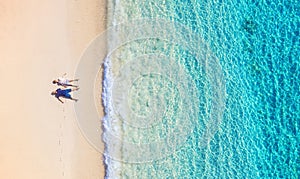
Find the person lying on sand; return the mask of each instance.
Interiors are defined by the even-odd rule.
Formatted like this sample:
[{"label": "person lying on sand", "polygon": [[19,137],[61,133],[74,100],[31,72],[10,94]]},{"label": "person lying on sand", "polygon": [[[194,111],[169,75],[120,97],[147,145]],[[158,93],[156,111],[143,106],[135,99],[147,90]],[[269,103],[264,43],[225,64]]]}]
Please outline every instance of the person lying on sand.
[{"label": "person lying on sand", "polygon": [[63,76],[58,78],[57,80],[53,80],[52,82],[53,84],[57,84],[59,86],[64,86],[62,87],[67,88],[68,86],[75,87],[79,87],[76,85],[71,84],[71,82],[78,81],[80,80],[78,79],[70,80],[65,78],[66,74],[67,73],[63,74]]},{"label": "person lying on sand", "polygon": [[65,89],[63,90],[59,88],[55,91],[52,92],[51,95],[55,95],[55,96],[61,103],[65,103],[59,98],[61,97],[67,99],[73,100],[77,102],[78,100],[79,99],[72,98],[70,94],[69,93],[73,91],[79,90],[78,86],[77,88],[71,89]]}]

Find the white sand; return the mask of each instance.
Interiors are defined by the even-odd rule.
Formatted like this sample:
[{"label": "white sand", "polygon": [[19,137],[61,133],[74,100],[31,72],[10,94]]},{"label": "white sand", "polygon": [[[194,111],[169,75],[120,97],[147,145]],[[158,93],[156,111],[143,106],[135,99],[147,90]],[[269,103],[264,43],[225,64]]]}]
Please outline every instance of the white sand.
[{"label": "white sand", "polygon": [[0,80],[1,84],[0,97],[0,178],[11,179],[57,179],[61,178],[88,179],[104,178],[103,156],[90,146],[81,134],[77,125],[72,101],[68,101],[63,105],[49,94],[57,88],[50,81],[66,72],[69,77],[73,77],[80,55],[89,43],[97,34],[105,29],[105,5],[104,0],[46,0],[42,1],[34,0],[1,0],[0,5]]}]

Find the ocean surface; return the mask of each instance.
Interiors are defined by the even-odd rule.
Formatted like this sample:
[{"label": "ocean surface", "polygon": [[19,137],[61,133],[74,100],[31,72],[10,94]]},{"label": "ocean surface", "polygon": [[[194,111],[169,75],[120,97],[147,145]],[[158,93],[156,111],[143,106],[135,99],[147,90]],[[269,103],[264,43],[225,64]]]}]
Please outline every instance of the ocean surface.
[{"label": "ocean surface", "polygon": [[105,152],[106,178],[260,178],[280,178],[297,179],[300,175],[300,36],[300,2],[296,0],[206,0],[174,0],[170,1],[158,0],[114,0],[108,2],[108,27],[116,27],[113,33],[109,34],[108,43],[109,52],[105,64],[103,103],[105,108],[104,129],[103,138],[106,144]]}]

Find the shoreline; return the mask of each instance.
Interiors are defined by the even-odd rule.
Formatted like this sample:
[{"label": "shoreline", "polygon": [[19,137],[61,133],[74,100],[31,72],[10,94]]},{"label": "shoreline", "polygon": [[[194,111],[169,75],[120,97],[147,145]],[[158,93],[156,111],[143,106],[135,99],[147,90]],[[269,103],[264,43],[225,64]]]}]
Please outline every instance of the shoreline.
[{"label": "shoreline", "polygon": [[[17,178],[32,179],[39,178],[69,178],[73,179],[90,178],[104,178],[105,172],[103,156],[90,145],[82,135],[76,122],[76,116],[72,100],[62,104],[49,94],[58,87],[50,82],[66,72],[68,78],[73,78],[79,60],[81,55],[91,40],[106,29],[106,0],[81,0],[73,1],[49,0],[41,2],[30,0],[20,2],[5,0],[0,3],[0,19],[3,25],[0,31],[0,47],[3,51],[0,55],[1,64],[0,69],[0,81],[7,86],[2,89],[0,107],[0,119],[1,123],[0,138],[0,178]],[[76,92],[71,95],[77,96]]]}]

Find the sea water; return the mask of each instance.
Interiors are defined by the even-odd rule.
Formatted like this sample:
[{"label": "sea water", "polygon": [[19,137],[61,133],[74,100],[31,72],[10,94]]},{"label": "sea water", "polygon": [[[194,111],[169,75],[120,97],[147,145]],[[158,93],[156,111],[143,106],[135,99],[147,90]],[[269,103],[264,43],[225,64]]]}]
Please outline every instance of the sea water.
[{"label": "sea water", "polygon": [[[299,132],[300,120],[300,2],[296,0],[233,0],[229,1],[177,0],[170,1],[158,0],[127,0],[108,1],[108,27],[117,27],[113,34],[109,34],[108,43],[109,52],[105,63],[104,88],[103,99],[106,115],[103,121],[105,126],[103,138],[106,144],[105,160],[107,168],[106,178],[300,178],[300,136]],[[156,32],[148,32],[149,29],[166,29]]]}]

